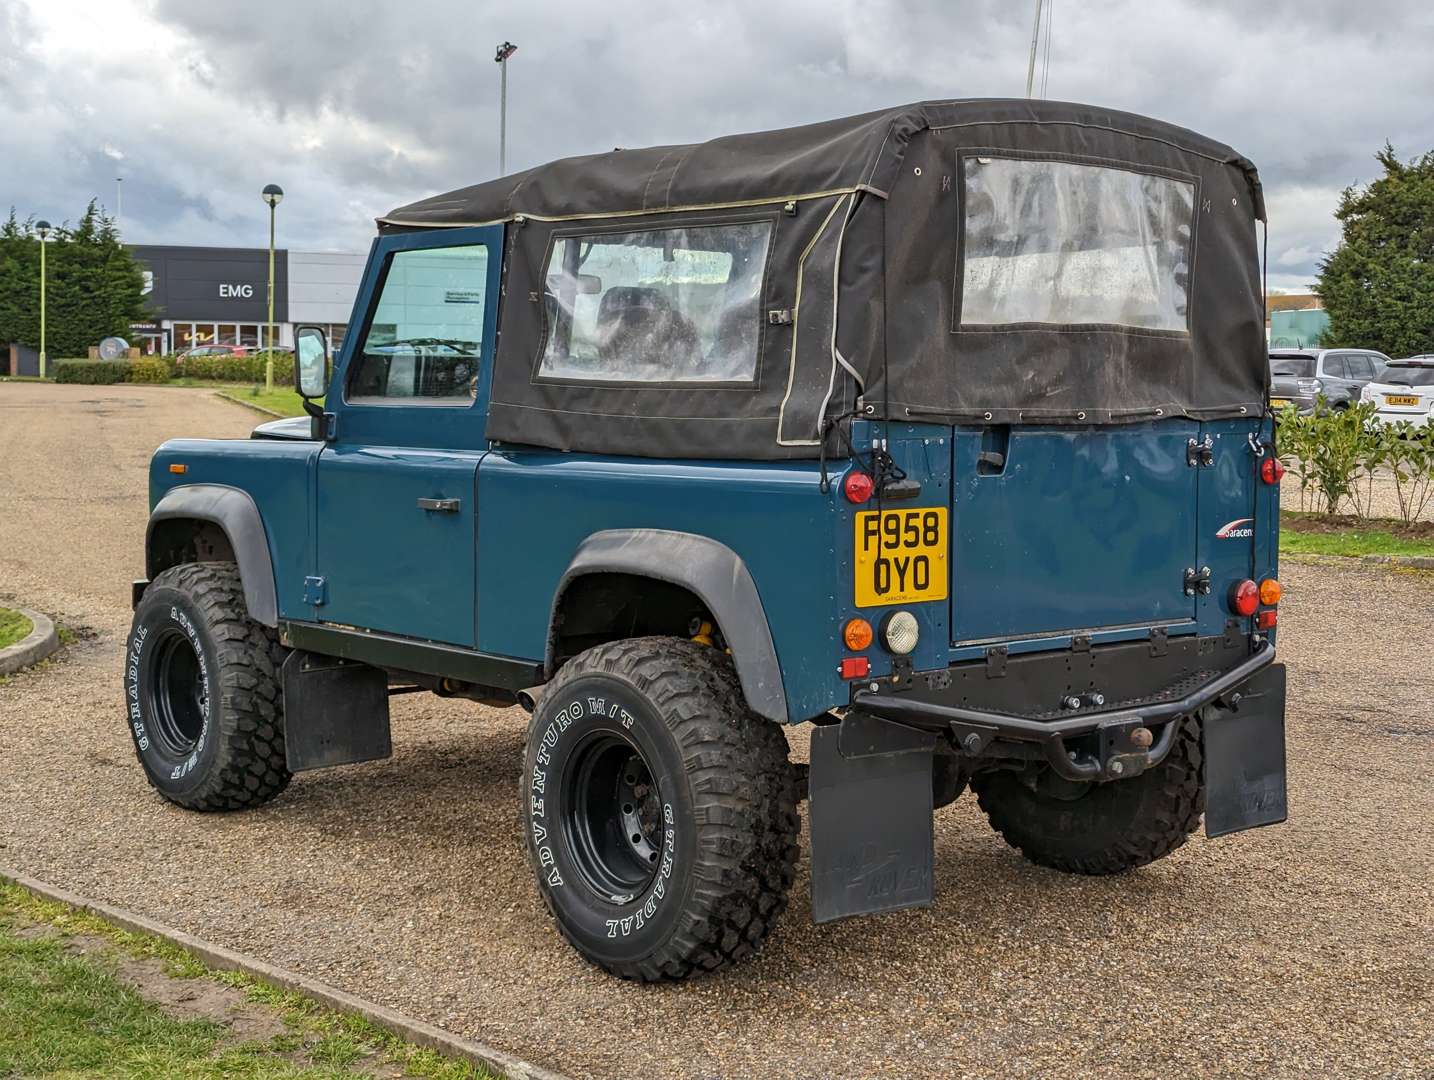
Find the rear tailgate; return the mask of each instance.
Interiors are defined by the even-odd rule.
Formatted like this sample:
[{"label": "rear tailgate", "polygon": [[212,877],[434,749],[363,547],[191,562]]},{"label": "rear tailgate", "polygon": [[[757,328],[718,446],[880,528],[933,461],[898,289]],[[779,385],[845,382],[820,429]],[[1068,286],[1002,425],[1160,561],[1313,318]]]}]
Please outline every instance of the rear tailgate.
[{"label": "rear tailgate", "polygon": [[1129,626],[1165,625],[1194,619],[1196,599],[1186,593],[1186,570],[1196,568],[1198,469],[1187,463],[1189,443],[1202,437],[1198,421],[1172,420],[1094,428],[1021,427],[957,428],[953,431],[951,639],[954,644]]}]

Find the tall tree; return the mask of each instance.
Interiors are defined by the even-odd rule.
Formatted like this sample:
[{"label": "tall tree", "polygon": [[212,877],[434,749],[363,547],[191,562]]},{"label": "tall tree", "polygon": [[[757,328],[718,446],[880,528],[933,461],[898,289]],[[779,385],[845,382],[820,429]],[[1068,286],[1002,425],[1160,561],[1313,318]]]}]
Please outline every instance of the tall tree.
[{"label": "tall tree", "polygon": [[1321,262],[1317,290],[1330,317],[1330,325],[1321,342],[1327,346],[1375,348],[1395,358],[1434,350],[1434,151],[1406,163],[1401,161],[1388,143],[1376,156],[1385,174],[1363,188],[1351,186],[1343,191],[1335,214],[1343,229],[1339,246]]},{"label": "tall tree", "polygon": [[[46,250],[47,351],[51,357],[82,356],[105,336],[127,336],[130,322],[145,317],[142,268],[121,242],[113,220],[102,213],[93,199],[76,225],[56,227]],[[9,217],[0,227],[0,343],[17,342],[36,348],[39,344],[40,243],[31,219],[19,221],[12,207]]]}]

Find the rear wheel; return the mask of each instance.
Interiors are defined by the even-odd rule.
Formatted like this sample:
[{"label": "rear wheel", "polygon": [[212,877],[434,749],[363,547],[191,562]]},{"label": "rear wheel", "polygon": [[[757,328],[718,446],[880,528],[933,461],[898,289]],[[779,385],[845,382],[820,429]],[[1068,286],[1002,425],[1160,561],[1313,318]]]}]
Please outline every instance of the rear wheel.
[{"label": "rear wheel", "polygon": [[797,779],[781,729],[748,710],[729,658],[712,648],[675,638],[639,638],[598,646],[570,661],[544,691],[530,727],[521,794],[529,853],[541,894],[566,939],[590,961],[621,977],[644,981],[685,978],[745,957],[760,947],[786,905],[797,856]]},{"label": "rear wheel", "polygon": [[126,711],[136,752],[151,785],[167,799],[192,810],[229,810],[261,805],[282,791],[291,779],[286,764],[279,668],[286,654],[273,631],[249,619],[238,569],[233,563],[201,563],[176,566],[155,577],[136,608],[125,659]]},{"label": "rear wheel", "polygon": [[1198,825],[1204,808],[1200,727],[1194,719],[1183,720],[1172,749],[1162,764],[1132,779],[1103,783],[1066,781],[1047,767],[1023,772],[1002,771],[977,774],[969,782],[990,822],[1006,841],[1034,863],[1068,872],[1097,875],[1118,873],[1153,862],[1181,846]]}]

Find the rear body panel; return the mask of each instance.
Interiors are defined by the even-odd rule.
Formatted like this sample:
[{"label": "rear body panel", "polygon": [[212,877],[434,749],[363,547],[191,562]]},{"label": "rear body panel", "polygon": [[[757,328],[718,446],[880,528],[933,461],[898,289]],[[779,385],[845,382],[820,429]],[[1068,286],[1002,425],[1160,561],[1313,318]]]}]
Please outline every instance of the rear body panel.
[{"label": "rear body panel", "polygon": [[1002,467],[978,460],[984,448],[995,443],[990,430],[957,428],[954,441],[952,643],[969,644],[1074,631],[1087,631],[1190,621],[1195,615],[1193,599],[1184,593],[1184,572],[1195,557],[1197,470],[1186,463],[1187,446],[1201,428],[1195,421],[1175,420],[1097,428],[1014,427],[1000,435]]}]

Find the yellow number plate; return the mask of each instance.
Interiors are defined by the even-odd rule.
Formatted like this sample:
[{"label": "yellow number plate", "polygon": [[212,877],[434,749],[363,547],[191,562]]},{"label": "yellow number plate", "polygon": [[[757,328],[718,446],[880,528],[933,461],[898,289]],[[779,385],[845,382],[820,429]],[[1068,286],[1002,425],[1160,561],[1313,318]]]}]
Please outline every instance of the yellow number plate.
[{"label": "yellow number plate", "polygon": [[944,600],[948,594],[948,510],[944,506],[861,512],[855,518],[855,605],[860,607]]},{"label": "yellow number plate", "polygon": [[1420,400],[1417,396],[1407,395],[1394,395],[1384,394],[1386,404],[1394,406],[1417,406]]},{"label": "yellow number plate", "polygon": [[1272,408],[1281,408],[1291,403],[1290,400],[1285,398],[1273,397],[1271,399],[1271,404]]}]

